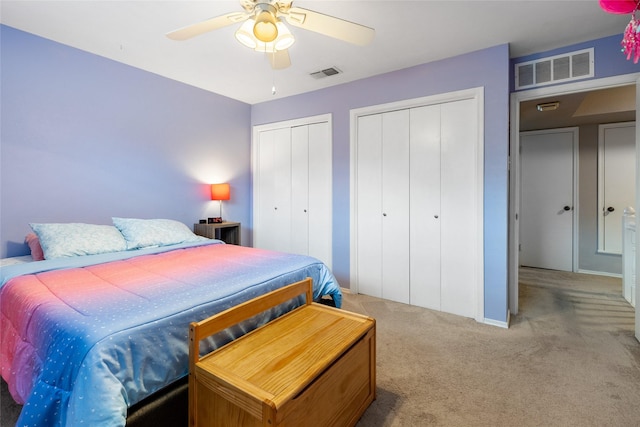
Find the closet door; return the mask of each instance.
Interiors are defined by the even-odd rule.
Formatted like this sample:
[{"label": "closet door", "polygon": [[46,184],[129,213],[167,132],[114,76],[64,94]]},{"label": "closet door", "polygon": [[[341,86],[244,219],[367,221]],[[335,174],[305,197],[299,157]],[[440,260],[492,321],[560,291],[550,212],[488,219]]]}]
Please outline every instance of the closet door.
[{"label": "closet door", "polygon": [[314,256],[331,268],[332,264],[332,152],[330,116],[324,115],[292,121],[254,127],[253,137],[254,233],[254,246],[265,249]]},{"label": "closet door", "polygon": [[357,216],[357,227],[358,243],[357,260],[359,292],[366,294],[409,304],[409,141],[409,114],[407,109],[393,112],[363,116],[358,119],[357,190],[358,197]]},{"label": "closet door", "polygon": [[410,303],[409,222],[409,110],[400,110],[382,114],[382,181],[381,186],[382,196],[382,298],[405,303]]},{"label": "closet door", "polygon": [[355,254],[358,282],[358,292],[377,297],[382,297],[382,198],[382,115],[376,114],[359,117],[357,123],[356,190],[357,195],[356,220],[357,250]]},{"label": "closet door", "polygon": [[308,188],[307,192],[311,195],[308,199],[308,254],[321,260],[331,269],[332,265],[332,219],[333,215],[332,202],[332,152],[329,122],[313,123],[308,126]]},{"label": "closet door", "polygon": [[291,252],[310,255],[321,260],[330,268],[332,263],[332,205],[331,201],[332,183],[331,153],[329,125],[327,122],[291,127]]},{"label": "closet door", "polygon": [[441,311],[475,318],[477,310],[477,296],[475,284],[477,279],[477,255],[476,238],[478,234],[476,218],[470,214],[478,193],[477,172],[478,123],[476,101],[469,99],[458,101],[441,104],[441,271]]},{"label": "closet door", "polygon": [[291,128],[291,225],[292,232],[291,237],[291,247],[290,251],[294,253],[307,254],[309,250],[309,192],[308,190],[309,182],[308,159],[309,161],[308,126],[298,126]]},{"label": "closet door", "polygon": [[483,236],[481,122],[481,91],[474,90],[449,96],[427,97],[421,100],[362,109],[352,115],[353,125],[357,127],[352,143],[353,169],[352,258],[352,279],[361,293],[469,317],[482,319]]},{"label": "closet door", "polygon": [[279,251],[290,252],[291,248],[291,140],[289,127],[266,131],[260,133],[260,144],[258,164],[259,184],[259,220],[257,224],[259,231],[256,235],[254,246],[265,249]]},{"label": "closet door", "polygon": [[411,304],[437,310],[441,310],[441,287],[440,272],[441,266],[440,243],[440,217],[441,213],[440,200],[441,175],[440,148],[440,105],[411,108],[410,117],[410,253],[410,281],[411,285],[410,300]]}]

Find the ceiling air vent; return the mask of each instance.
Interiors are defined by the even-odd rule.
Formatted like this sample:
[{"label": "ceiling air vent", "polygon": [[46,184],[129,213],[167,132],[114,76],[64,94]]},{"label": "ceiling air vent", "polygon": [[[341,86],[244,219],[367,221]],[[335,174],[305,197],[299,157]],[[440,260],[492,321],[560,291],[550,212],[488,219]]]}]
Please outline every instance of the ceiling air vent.
[{"label": "ceiling air vent", "polygon": [[331,68],[324,69],[316,72],[310,73],[310,76],[316,79],[318,79],[335,75],[336,75],[342,72],[341,71],[335,67],[331,67]]},{"label": "ceiling air vent", "polygon": [[515,89],[521,89],[530,88],[592,77],[594,76],[594,63],[593,58],[594,52],[593,48],[583,50],[521,63],[515,65]]}]

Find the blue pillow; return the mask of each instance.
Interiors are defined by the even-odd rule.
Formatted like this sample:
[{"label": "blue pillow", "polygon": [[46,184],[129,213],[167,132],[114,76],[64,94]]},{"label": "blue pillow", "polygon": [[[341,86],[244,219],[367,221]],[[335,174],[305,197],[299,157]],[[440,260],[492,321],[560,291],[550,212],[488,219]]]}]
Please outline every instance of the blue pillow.
[{"label": "blue pillow", "polygon": [[195,235],[186,225],[178,221],[167,219],[146,219],[124,218],[112,217],[114,226],[123,234],[128,250],[150,247],[157,247],[183,243],[203,241],[209,240],[207,238]]},{"label": "blue pillow", "polygon": [[78,223],[31,223],[30,226],[38,237],[45,259],[49,259],[97,254],[123,251],[127,249],[126,242],[121,233],[113,225],[101,225]]}]

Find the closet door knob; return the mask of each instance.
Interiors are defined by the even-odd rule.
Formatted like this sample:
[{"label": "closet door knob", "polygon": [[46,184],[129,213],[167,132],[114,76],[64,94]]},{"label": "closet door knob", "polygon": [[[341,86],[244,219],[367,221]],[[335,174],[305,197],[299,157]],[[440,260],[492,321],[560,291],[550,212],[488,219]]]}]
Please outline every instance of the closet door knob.
[{"label": "closet door knob", "polygon": [[383,216],[385,217],[388,215],[385,213],[383,213]]},{"label": "closet door knob", "polygon": [[566,211],[568,211],[572,209],[568,206],[564,206],[563,210],[564,209]]},{"label": "closet door knob", "polygon": [[615,211],[615,208],[611,206],[607,208],[608,213],[609,212],[611,212]]},{"label": "closet door knob", "polygon": [[439,215],[434,215],[434,218],[437,218],[435,219],[439,218]]}]

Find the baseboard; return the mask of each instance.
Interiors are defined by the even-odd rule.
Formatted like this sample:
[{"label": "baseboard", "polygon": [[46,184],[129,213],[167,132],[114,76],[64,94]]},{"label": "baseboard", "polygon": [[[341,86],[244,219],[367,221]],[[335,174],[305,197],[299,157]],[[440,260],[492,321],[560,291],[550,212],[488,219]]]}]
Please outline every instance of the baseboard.
[{"label": "baseboard", "polygon": [[488,325],[495,326],[507,329],[509,328],[510,320],[511,317],[510,310],[508,310],[507,315],[507,321],[499,321],[492,319],[484,318],[483,323]]},{"label": "baseboard", "polygon": [[586,274],[603,276],[619,278],[622,278],[623,276],[622,274],[605,272],[579,269],[577,272],[582,274]]},{"label": "baseboard", "polygon": [[[507,315],[507,321],[504,322],[486,318],[485,318],[480,322],[488,325],[495,326],[507,329],[509,328],[510,319],[511,317],[510,310],[508,310]],[[343,294],[350,294],[352,293],[350,289],[351,288],[346,288],[342,287],[340,288]]]}]

